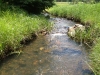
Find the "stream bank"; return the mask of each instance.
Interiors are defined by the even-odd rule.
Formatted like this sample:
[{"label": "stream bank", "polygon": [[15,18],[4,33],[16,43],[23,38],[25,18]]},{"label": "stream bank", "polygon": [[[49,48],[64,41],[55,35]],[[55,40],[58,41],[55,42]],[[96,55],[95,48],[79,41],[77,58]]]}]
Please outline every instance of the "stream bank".
[{"label": "stream bank", "polygon": [[90,68],[86,63],[87,62],[89,62],[88,55],[89,54],[87,49],[83,46],[79,46],[81,45],[78,43],[77,43],[68,37],[66,33],[68,27],[72,26],[76,23],[69,20],[62,18],[53,17],[50,19],[52,23],[53,22],[54,22],[54,26],[52,30],[49,35],[44,36],[40,36],[33,42],[28,45],[26,45],[23,49],[22,47],[23,53],[18,56],[12,56],[8,58],[7,59],[7,60],[2,62],[2,64],[0,64],[0,75],[94,75]]}]

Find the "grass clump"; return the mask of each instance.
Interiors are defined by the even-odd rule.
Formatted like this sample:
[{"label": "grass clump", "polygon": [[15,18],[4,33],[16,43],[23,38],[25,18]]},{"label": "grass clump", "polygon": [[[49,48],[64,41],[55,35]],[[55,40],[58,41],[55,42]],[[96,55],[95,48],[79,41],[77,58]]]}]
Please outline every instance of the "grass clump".
[{"label": "grass clump", "polygon": [[44,19],[46,18],[44,17],[40,15],[41,16],[33,15],[29,15],[25,12],[19,9],[13,9],[15,10],[11,10],[1,11],[0,14],[0,58],[5,57],[4,53],[5,54],[7,52],[11,52],[12,49],[13,51],[20,47],[21,45],[21,43],[20,43],[23,39],[27,38],[31,38],[31,35],[45,27],[50,28],[50,24],[51,25],[48,20]]}]

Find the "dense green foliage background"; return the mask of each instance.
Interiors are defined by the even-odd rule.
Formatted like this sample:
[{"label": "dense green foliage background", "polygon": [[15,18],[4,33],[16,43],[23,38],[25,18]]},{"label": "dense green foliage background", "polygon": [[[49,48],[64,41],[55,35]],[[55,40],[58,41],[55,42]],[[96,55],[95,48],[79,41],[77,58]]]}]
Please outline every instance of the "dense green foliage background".
[{"label": "dense green foliage background", "polygon": [[54,6],[53,0],[1,0],[2,3],[5,4],[7,5],[5,6],[10,5],[17,6],[23,9],[24,9],[30,13],[33,13],[38,14],[43,10],[46,8],[51,7],[53,4]]},{"label": "dense green foliage background", "polygon": [[100,0],[56,0],[54,1],[61,2],[79,2],[80,1],[85,2],[89,2],[94,1],[95,2],[99,2]]}]

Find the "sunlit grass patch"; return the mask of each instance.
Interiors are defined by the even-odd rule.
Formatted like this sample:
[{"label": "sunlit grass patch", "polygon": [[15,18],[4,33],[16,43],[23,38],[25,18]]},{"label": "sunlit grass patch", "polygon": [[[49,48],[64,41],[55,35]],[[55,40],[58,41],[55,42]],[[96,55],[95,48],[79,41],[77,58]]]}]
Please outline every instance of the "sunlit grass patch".
[{"label": "sunlit grass patch", "polygon": [[32,33],[34,33],[45,27],[50,28],[50,24],[51,25],[49,21],[44,17],[40,15],[41,16],[37,15],[39,16],[35,15],[29,15],[23,11],[20,10],[16,11],[12,11],[8,10],[6,11],[2,11],[0,14],[0,55],[5,53],[5,50],[10,49],[10,50],[14,50],[20,47],[21,45],[20,46],[20,41],[21,41],[26,38],[28,37],[30,38]]}]

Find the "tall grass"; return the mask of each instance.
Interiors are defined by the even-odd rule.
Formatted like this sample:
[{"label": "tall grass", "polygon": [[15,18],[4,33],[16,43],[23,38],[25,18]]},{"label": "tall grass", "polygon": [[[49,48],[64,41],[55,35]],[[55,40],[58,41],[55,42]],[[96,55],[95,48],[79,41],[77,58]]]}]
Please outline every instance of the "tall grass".
[{"label": "tall grass", "polygon": [[93,47],[92,51],[93,50],[90,55],[91,63],[92,68],[93,68],[96,75],[100,75],[100,37],[97,41],[97,44]]},{"label": "tall grass", "polygon": [[87,21],[94,23],[95,23],[99,22],[100,18],[97,17],[100,15],[100,13],[99,15],[100,10],[99,6],[100,8],[100,4],[99,3],[97,4],[87,4],[83,3],[75,4],[74,5],[66,3],[65,5],[63,2],[63,5],[56,3],[57,5],[49,9],[49,12],[54,15],[56,15],[60,17],[74,18],[77,19],[81,20],[83,22],[89,22]]},{"label": "tall grass", "polygon": [[1,11],[0,14],[0,56],[2,57],[8,48],[9,49],[14,50],[21,46],[20,44],[20,40],[21,42],[24,38],[32,36],[31,35],[31,33],[35,33],[36,32],[44,27],[45,27],[49,28],[50,26],[50,25],[49,21],[44,18],[43,16],[29,15],[25,12],[21,10],[17,9],[13,9],[15,10],[11,10]]},{"label": "tall grass", "polygon": [[[56,5],[49,9],[47,11],[52,14],[60,17],[65,17],[72,20],[77,21],[85,25],[87,29],[86,30],[84,33],[77,32],[76,37],[74,37],[80,41],[81,40],[85,41],[83,42],[87,44],[88,44],[88,45],[92,43],[93,45],[93,42],[95,46],[91,47],[92,49],[93,47],[92,52],[90,55],[92,66],[92,67],[94,70],[95,74],[100,75],[100,63],[99,59],[100,61],[99,55],[100,57],[100,38],[99,40],[100,36],[100,16],[99,18],[100,14],[100,3],[94,4],[84,4],[86,3],[73,4],[73,5],[68,3],[64,4],[63,2],[63,6],[61,3],[56,3]],[[82,35],[79,35],[80,34]]]}]

